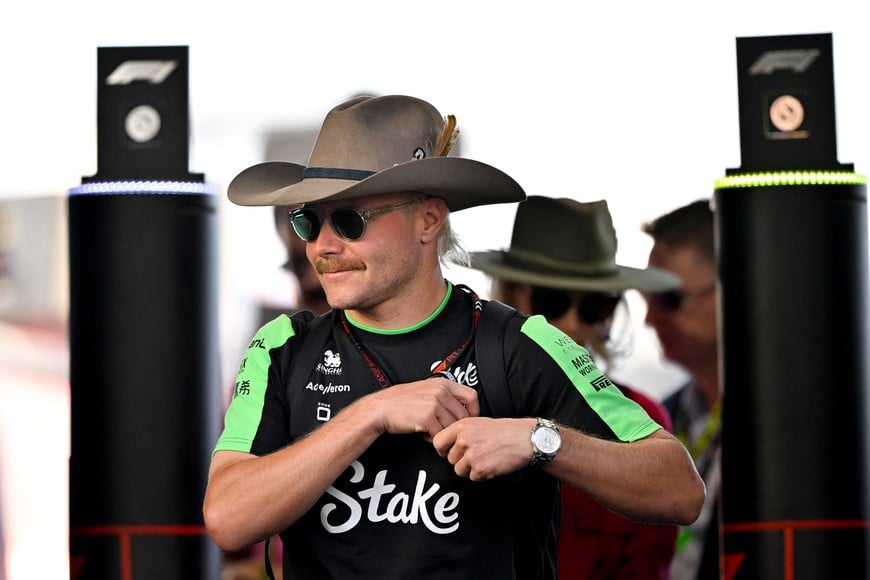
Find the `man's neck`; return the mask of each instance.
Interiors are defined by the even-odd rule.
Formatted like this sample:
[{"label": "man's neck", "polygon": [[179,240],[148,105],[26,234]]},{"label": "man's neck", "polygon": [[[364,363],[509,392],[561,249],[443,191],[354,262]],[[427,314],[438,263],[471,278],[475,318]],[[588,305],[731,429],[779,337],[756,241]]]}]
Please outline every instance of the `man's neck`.
[{"label": "man's neck", "polygon": [[426,284],[418,284],[392,299],[370,310],[345,310],[346,314],[357,325],[380,330],[397,330],[414,327],[437,311],[447,298],[448,284],[439,271],[437,280],[433,280]]}]

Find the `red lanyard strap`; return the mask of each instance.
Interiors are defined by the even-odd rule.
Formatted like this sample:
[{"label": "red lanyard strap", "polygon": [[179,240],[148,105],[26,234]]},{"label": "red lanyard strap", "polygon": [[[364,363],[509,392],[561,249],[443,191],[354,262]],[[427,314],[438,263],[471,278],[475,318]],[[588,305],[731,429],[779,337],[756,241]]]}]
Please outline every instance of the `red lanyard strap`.
[{"label": "red lanyard strap", "polygon": [[[472,327],[470,335],[459,347],[455,349],[438,363],[431,372],[432,375],[437,375],[450,367],[467,348],[475,334],[482,311],[483,306],[477,294],[465,285],[458,285],[454,287],[470,293],[474,302],[472,317]],[[367,364],[382,389],[389,387],[391,383],[384,372],[377,364],[368,352],[358,341],[352,331],[344,311],[342,311],[341,316],[342,327],[352,343]]]},{"label": "red lanyard strap", "polygon": [[373,374],[382,388],[390,387],[390,383],[385,374],[369,354],[358,341],[351,330],[346,318],[344,311],[342,311],[341,319],[342,325],[347,335],[356,349],[364,359]]}]

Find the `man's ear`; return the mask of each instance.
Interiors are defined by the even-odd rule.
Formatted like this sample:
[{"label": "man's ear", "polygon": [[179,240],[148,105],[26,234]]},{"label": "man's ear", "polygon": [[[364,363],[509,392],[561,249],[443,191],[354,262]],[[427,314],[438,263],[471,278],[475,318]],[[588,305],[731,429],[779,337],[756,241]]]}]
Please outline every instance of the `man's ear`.
[{"label": "man's ear", "polygon": [[443,199],[436,197],[427,197],[421,203],[423,211],[423,228],[421,232],[421,243],[427,243],[438,239],[441,228],[449,213],[446,203]]}]

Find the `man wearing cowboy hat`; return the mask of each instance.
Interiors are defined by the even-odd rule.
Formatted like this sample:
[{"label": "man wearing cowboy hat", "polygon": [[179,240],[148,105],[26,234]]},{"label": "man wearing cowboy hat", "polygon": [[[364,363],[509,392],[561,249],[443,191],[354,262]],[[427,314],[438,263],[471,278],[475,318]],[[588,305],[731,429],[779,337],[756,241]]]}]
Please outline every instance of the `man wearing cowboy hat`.
[{"label": "man wearing cowboy hat", "polygon": [[554,578],[560,478],[573,484],[613,510],[640,520],[682,523],[693,522],[706,494],[685,448],[628,399],[595,366],[585,350],[540,317],[516,316],[505,330],[507,391],[516,408],[512,417],[494,418],[479,383],[475,334],[485,303],[473,292],[443,279],[441,262],[460,250],[449,227],[449,212],[485,204],[523,201],[523,189],[505,173],[477,161],[446,156],[456,136],[453,116],[444,119],[431,104],[407,96],[357,97],[328,112],[306,167],[273,161],[246,169],[229,185],[229,199],[243,205],[294,205],[290,223],[303,240],[333,310],[310,321],[280,316],[261,328],[248,347],[212,460],[203,511],[208,532],[223,549],[236,549],[281,533],[286,578]]},{"label": "man wearing cowboy hat", "polygon": [[[530,196],[518,206],[509,249],[471,253],[471,267],[490,275],[493,282],[493,297],[531,315],[541,315],[587,350],[608,369],[629,350],[632,335],[626,308],[618,324],[615,314],[627,289],[654,292],[679,288],[681,281],[677,276],[657,268],[638,269],[616,264],[617,239],[606,201],[580,202],[573,199]],[[666,580],[675,549],[677,526],[636,523],[607,509],[588,495],[570,485],[562,484],[562,514],[557,549],[559,577],[564,579],[603,580],[609,579]],[[642,392],[623,384],[617,384],[620,390],[643,408],[660,425],[671,431],[670,416],[664,406]]]}]

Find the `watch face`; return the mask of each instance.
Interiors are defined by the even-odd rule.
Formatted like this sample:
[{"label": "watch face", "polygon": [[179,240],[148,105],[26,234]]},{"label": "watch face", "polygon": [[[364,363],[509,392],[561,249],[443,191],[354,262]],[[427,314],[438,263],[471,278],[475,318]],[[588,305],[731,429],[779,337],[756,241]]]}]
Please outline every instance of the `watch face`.
[{"label": "watch face", "polygon": [[561,435],[555,430],[548,427],[540,427],[534,431],[533,440],[535,445],[542,453],[551,454],[557,452],[561,444]]}]

